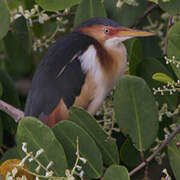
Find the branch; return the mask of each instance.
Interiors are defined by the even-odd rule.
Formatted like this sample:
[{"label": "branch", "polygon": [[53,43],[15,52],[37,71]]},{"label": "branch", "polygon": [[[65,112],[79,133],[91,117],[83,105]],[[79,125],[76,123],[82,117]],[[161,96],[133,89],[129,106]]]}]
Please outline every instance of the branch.
[{"label": "branch", "polygon": [[10,116],[17,122],[19,122],[24,116],[24,112],[16,108],[9,104],[8,104],[5,102],[1,100],[0,101],[0,110],[4,112],[5,112]]},{"label": "branch", "polygon": [[143,16],[140,17],[131,27],[131,28],[134,27],[138,26],[144,18],[148,15],[155,9],[159,8],[159,5],[157,4],[152,5],[150,8],[147,9],[143,15]]},{"label": "branch", "polygon": [[[151,161],[156,155],[160,153],[169,142],[179,133],[180,133],[180,124],[167,138],[163,141],[161,145],[153,154],[149,156],[146,160],[147,163]],[[131,176],[133,175],[147,165],[146,164],[144,161],[143,163],[142,163],[130,172],[129,175]]]},{"label": "branch", "polygon": [[166,29],[165,43],[163,51],[163,56],[166,56],[167,52],[168,40],[168,33],[171,26],[172,26],[172,22],[173,16],[170,16],[168,22],[167,31]]}]

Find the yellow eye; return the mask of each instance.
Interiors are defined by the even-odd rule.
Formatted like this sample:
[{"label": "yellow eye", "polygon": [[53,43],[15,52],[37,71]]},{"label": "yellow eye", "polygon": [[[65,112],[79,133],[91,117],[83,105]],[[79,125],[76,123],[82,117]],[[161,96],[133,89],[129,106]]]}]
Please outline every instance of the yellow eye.
[{"label": "yellow eye", "polygon": [[109,29],[105,28],[107,29],[104,29],[104,33],[108,34],[109,33]]}]

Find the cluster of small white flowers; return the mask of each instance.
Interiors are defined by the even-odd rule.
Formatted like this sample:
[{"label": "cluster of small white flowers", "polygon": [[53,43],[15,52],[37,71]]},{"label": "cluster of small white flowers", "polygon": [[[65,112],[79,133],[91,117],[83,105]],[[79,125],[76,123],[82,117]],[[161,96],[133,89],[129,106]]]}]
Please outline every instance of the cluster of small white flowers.
[{"label": "cluster of small white flowers", "polygon": [[24,11],[23,6],[20,5],[17,10],[12,11],[11,14],[12,14],[11,18],[11,22],[13,22],[13,21],[21,16],[25,16],[23,17],[28,20],[30,26],[32,26],[32,18],[34,18],[38,17],[38,19],[39,23],[43,24],[45,21],[49,20],[49,18],[48,14],[46,14],[44,10],[40,11],[39,8],[39,6],[38,5],[34,5],[34,7],[30,10],[25,10]]},{"label": "cluster of small white flowers", "polygon": [[77,156],[75,164],[72,170],[73,171],[70,171],[66,170],[66,174],[67,178],[70,178],[67,180],[76,180],[72,178],[74,178],[74,174],[75,175],[79,176],[81,180],[83,180],[84,172],[82,168],[84,167],[81,166],[77,164],[81,161],[83,164],[86,164],[87,160],[83,157],[80,156],[79,149],[79,140],[77,136],[76,143],[77,141],[77,145],[76,156]]},{"label": "cluster of small white flowers", "polygon": [[[19,166],[23,167],[26,161],[28,160],[29,162],[33,162],[33,161],[37,163],[38,166],[37,166],[35,170],[37,172],[35,173],[39,173],[40,169],[42,169],[46,172],[45,173],[44,177],[48,178],[53,177],[51,176],[55,173],[52,171],[48,169],[54,164],[51,160],[46,167],[43,165],[38,161],[38,157],[43,153],[44,153],[44,150],[42,149],[37,150],[35,154],[35,157],[32,152],[28,152],[27,149],[27,144],[28,143],[24,142],[22,144],[22,150],[25,154],[25,156],[18,165]],[[39,176],[40,175],[32,173],[34,175],[36,175],[36,180],[39,180]],[[32,172],[28,171],[30,173]],[[42,175],[41,176],[42,178]]]},{"label": "cluster of small white flowers", "polygon": [[151,89],[153,90],[153,94],[156,95],[157,93],[161,93],[159,94],[164,95],[165,92],[169,92],[170,96],[171,95],[175,92],[180,90],[178,86],[177,88],[177,84],[179,84],[179,79],[177,83],[167,83],[167,85],[164,85],[161,89],[159,86],[156,90],[156,88]]},{"label": "cluster of small white flowers", "polygon": [[[83,172],[82,166],[81,166],[77,164],[81,161],[84,164],[88,161],[84,158],[80,156],[79,149],[79,142],[77,137],[77,149],[76,154],[77,158],[74,166],[72,170],[71,171],[67,169],[65,172],[66,177],[55,177],[53,176],[54,172],[51,170],[48,169],[54,165],[53,161],[50,161],[46,167],[37,159],[44,151],[43,149],[39,149],[37,152],[36,150],[35,157],[32,152],[28,152],[27,147],[27,143],[25,142],[22,143],[22,150],[25,154],[25,156],[17,166],[19,166],[23,168],[24,165],[27,160],[30,162],[36,162],[38,165],[35,170],[35,173],[29,170],[23,169],[26,171],[30,174],[34,175],[36,177],[35,180],[39,180],[41,178],[52,180],[75,180],[74,174],[75,175],[79,176],[81,180],[83,180],[84,170]],[[18,171],[16,167],[12,170],[11,174],[9,171],[6,175],[6,180],[14,180],[16,175]],[[42,175],[36,174],[37,173],[39,173],[40,169],[42,169],[45,171],[45,175],[40,174]],[[26,180],[28,179],[24,176],[20,177],[22,178],[16,178],[16,180]]]},{"label": "cluster of small white flowers", "polygon": [[39,50],[40,52],[44,49],[42,48],[48,48],[50,44],[54,42],[54,38],[58,32],[65,32],[65,28],[60,28],[60,24],[63,25],[69,24],[67,23],[70,21],[66,20],[68,19],[64,20],[63,17],[57,17],[56,19],[58,23],[57,24],[56,30],[48,37],[46,36],[42,36],[42,39],[38,39],[35,41],[34,42],[32,46],[33,50],[35,51]]},{"label": "cluster of small white flowers", "polygon": [[179,68],[180,66],[180,61],[175,59],[177,58],[174,56],[171,57],[173,58],[169,58],[166,56],[163,58],[166,60],[166,64],[172,63],[172,64],[176,65],[176,68]]},{"label": "cluster of small white flowers", "polygon": [[125,3],[129,5],[136,6],[140,5],[139,4],[136,0],[118,0],[116,4],[117,9],[118,8],[123,7],[121,6]]},{"label": "cluster of small white flowers", "polygon": [[16,167],[12,169],[12,172],[7,172],[5,179],[8,180],[15,180],[13,179],[20,180],[27,180],[26,176],[18,177],[16,177],[16,175],[18,171]]},{"label": "cluster of small white flowers", "polygon": [[168,108],[167,104],[163,104],[163,105],[159,111],[159,121],[161,122],[164,115],[165,115],[169,118],[173,117],[178,114],[180,113],[180,105],[178,105],[178,106],[173,112],[169,111],[168,112]]}]

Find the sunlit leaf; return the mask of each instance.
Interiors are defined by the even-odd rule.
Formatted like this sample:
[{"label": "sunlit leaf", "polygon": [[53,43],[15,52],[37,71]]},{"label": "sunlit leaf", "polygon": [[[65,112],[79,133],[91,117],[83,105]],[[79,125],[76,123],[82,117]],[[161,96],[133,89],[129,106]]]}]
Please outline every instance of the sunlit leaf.
[{"label": "sunlit leaf", "polygon": [[174,80],[167,75],[163,73],[155,73],[152,77],[153,79],[161,82],[168,83],[174,83]]}]

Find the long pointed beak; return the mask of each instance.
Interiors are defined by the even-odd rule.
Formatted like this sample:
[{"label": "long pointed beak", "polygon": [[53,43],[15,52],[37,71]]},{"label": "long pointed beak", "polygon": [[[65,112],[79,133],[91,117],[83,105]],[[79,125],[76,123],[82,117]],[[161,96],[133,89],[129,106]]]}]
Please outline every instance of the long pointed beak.
[{"label": "long pointed beak", "polygon": [[128,37],[126,38],[140,37],[151,36],[155,35],[155,33],[143,31],[131,29],[122,27],[116,28],[116,31],[114,32],[114,36],[119,37]]}]

